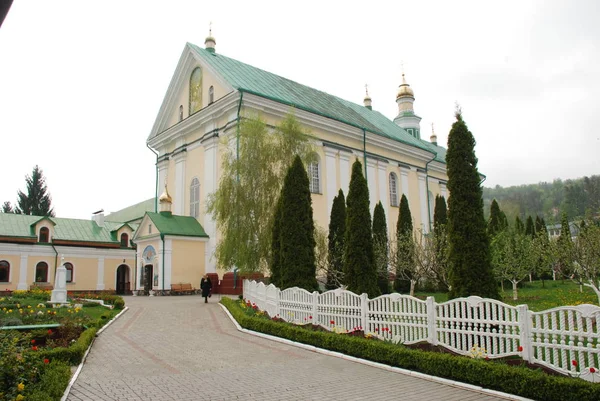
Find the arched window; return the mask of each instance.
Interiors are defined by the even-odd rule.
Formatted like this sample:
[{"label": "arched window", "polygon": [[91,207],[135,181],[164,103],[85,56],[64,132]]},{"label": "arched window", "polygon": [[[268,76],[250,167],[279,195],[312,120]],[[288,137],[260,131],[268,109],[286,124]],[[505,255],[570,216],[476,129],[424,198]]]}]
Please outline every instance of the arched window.
[{"label": "arched window", "polygon": [[183,119],[183,105],[180,105],[179,108],[179,121],[182,121]]},{"label": "arched window", "polygon": [[398,206],[398,192],[397,177],[395,173],[390,173],[389,178],[389,183],[390,205],[392,206]]},{"label": "arched window", "polygon": [[191,183],[190,188],[190,216],[195,218],[199,218],[200,202],[200,184],[198,179],[194,178]]},{"label": "arched window", "polygon": [[310,189],[311,193],[321,193],[320,186],[320,165],[318,156],[314,155],[314,161],[308,164],[308,168],[307,171],[309,179],[310,185]]},{"label": "arched window", "polygon": [[35,282],[48,282],[48,264],[45,262],[40,262],[36,265],[35,276]]},{"label": "arched window", "polygon": [[129,247],[129,237],[127,233],[122,233],[120,239],[120,245],[122,248],[126,248]]},{"label": "arched window", "polygon": [[66,269],[66,282],[68,283],[72,283],[73,281],[73,275],[74,269],[73,271],[73,266],[71,263],[67,262],[68,263],[64,263],[64,265]]},{"label": "arched window", "polygon": [[202,108],[202,71],[199,67],[194,69],[190,77],[189,96],[189,115],[191,115]]},{"label": "arched window", "polygon": [[2,260],[1,262],[0,260],[0,282],[9,282],[10,278],[10,265],[6,260]]},{"label": "arched window", "polygon": [[42,243],[48,243],[49,241],[49,230],[47,227],[43,227],[40,229],[39,238],[39,242]]},{"label": "arched window", "polygon": [[212,104],[214,101],[214,87],[212,86],[210,86],[208,94],[209,94],[209,104]]}]

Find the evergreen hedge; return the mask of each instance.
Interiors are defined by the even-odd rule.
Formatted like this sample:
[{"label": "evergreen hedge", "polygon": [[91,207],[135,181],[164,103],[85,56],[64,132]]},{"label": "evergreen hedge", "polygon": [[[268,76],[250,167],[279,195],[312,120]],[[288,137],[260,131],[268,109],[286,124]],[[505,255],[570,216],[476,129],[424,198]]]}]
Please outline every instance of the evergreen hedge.
[{"label": "evergreen hedge", "polygon": [[243,328],[275,336],[297,342],[396,367],[410,370],[520,396],[545,401],[595,401],[600,400],[600,385],[579,379],[549,375],[539,370],[535,370],[524,367],[510,366],[499,361],[491,361],[413,349],[385,342],[327,332],[313,331],[287,323],[276,322],[262,317],[250,317],[241,308],[239,303],[229,298],[224,298],[220,301]]}]

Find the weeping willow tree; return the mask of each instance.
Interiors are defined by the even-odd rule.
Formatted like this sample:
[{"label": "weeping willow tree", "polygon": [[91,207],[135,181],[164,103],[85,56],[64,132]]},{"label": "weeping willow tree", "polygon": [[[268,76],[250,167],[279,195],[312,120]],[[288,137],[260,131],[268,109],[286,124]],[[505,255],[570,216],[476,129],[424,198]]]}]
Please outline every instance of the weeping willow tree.
[{"label": "weeping willow tree", "polygon": [[273,221],[276,215],[275,210],[287,169],[297,154],[306,163],[312,161],[313,147],[310,141],[311,137],[303,128],[293,114],[289,114],[275,129],[270,129],[260,117],[243,118],[240,122],[236,134],[224,138],[222,144],[225,148],[221,169],[221,175],[218,188],[214,193],[208,195],[207,212],[213,216],[220,234],[220,239],[216,247],[215,254],[219,268],[229,270],[236,267],[243,272],[266,272],[270,264]]}]

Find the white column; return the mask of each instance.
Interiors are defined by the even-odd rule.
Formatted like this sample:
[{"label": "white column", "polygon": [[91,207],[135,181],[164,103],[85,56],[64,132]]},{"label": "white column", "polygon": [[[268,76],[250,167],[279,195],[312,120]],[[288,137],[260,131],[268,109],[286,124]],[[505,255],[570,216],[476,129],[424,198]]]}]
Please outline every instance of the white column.
[{"label": "white column", "polygon": [[155,199],[156,205],[156,211],[161,210],[158,203],[158,199],[164,190],[165,184],[167,177],[169,160],[163,160],[158,163],[158,192]]},{"label": "white column", "polygon": [[447,188],[445,183],[441,183],[440,181],[440,188],[441,196],[442,196],[445,198],[446,204],[448,200],[447,197]]},{"label": "white column", "polygon": [[138,243],[137,248],[137,261],[138,265],[135,267],[136,275],[135,288],[133,289],[139,290],[144,288],[141,285],[143,270],[145,264],[142,257],[143,247],[141,247]]},{"label": "white column", "polygon": [[[203,199],[202,205],[206,202],[207,196],[215,191],[218,180],[217,177],[217,165],[218,159],[217,155],[218,143],[218,138],[215,137],[208,140],[203,144],[204,148],[204,190],[202,191]],[[207,213],[204,216],[204,228],[209,237],[206,249],[205,264],[205,273],[216,273],[216,261],[213,256],[216,248],[216,224],[211,214]]]},{"label": "white column", "polygon": [[186,186],[185,179],[185,170],[186,152],[182,152],[174,156],[175,166],[175,175],[174,192],[175,196],[173,204],[174,207],[173,212],[176,215],[185,215],[185,190]]},{"label": "white column", "polygon": [[104,271],[105,263],[104,256],[99,256],[98,259],[97,279],[97,283],[96,290],[103,290],[105,289],[104,278]]},{"label": "white column", "polygon": [[337,189],[338,187],[336,179],[336,156],[339,151],[329,148],[325,148],[325,165],[327,181],[327,186],[326,190],[328,214],[327,215],[328,219],[331,214],[332,204],[334,198],[337,194]]},{"label": "white column", "polygon": [[17,288],[19,290],[27,290],[28,288],[27,277],[27,262],[28,258],[27,254],[21,254],[20,262],[19,275],[19,282]]},{"label": "white column", "polygon": [[401,192],[399,192],[399,197],[398,201],[400,202],[401,195],[403,194],[406,196],[407,200],[410,200],[409,193],[409,185],[408,174],[410,170],[409,169],[404,167],[400,167],[400,176],[401,188]]},{"label": "white column", "polygon": [[344,152],[340,151],[339,155],[340,161],[339,160],[340,166],[340,187],[343,191],[346,198],[347,198],[349,189],[350,173],[349,162],[351,154]]},{"label": "white column", "polygon": [[387,168],[387,164],[380,161],[377,166],[378,172],[379,196],[379,200],[382,204],[385,212],[386,220],[387,227],[389,227],[389,196],[387,196],[388,189]]},{"label": "white column", "polygon": [[[164,266],[164,289],[171,289],[172,263],[172,239],[165,239],[165,248],[164,253],[165,251]],[[162,282],[158,285],[162,285]]]},{"label": "white column", "polygon": [[428,201],[428,197],[426,181],[426,174],[422,172],[418,172],[419,192],[419,200],[421,217],[421,221],[423,233],[429,233],[429,224]]},{"label": "white column", "polygon": [[373,215],[373,211],[376,204],[377,195],[376,174],[376,161],[367,159],[367,175],[369,195],[370,208],[371,216]]}]

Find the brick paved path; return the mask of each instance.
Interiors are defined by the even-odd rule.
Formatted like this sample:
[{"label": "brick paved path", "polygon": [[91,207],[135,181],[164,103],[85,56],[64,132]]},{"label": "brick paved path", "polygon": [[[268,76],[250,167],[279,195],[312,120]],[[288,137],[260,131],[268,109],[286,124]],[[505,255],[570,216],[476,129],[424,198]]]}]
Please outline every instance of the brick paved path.
[{"label": "brick paved path", "polygon": [[210,304],[204,304],[199,296],[179,296],[175,297],[126,297],[126,304],[131,308],[97,338],[83,368],[68,397],[70,401],[93,400],[224,400],[388,400],[392,399],[462,401],[480,400],[489,401],[504,399],[379,369],[245,334],[237,331],[213,296]]}]

